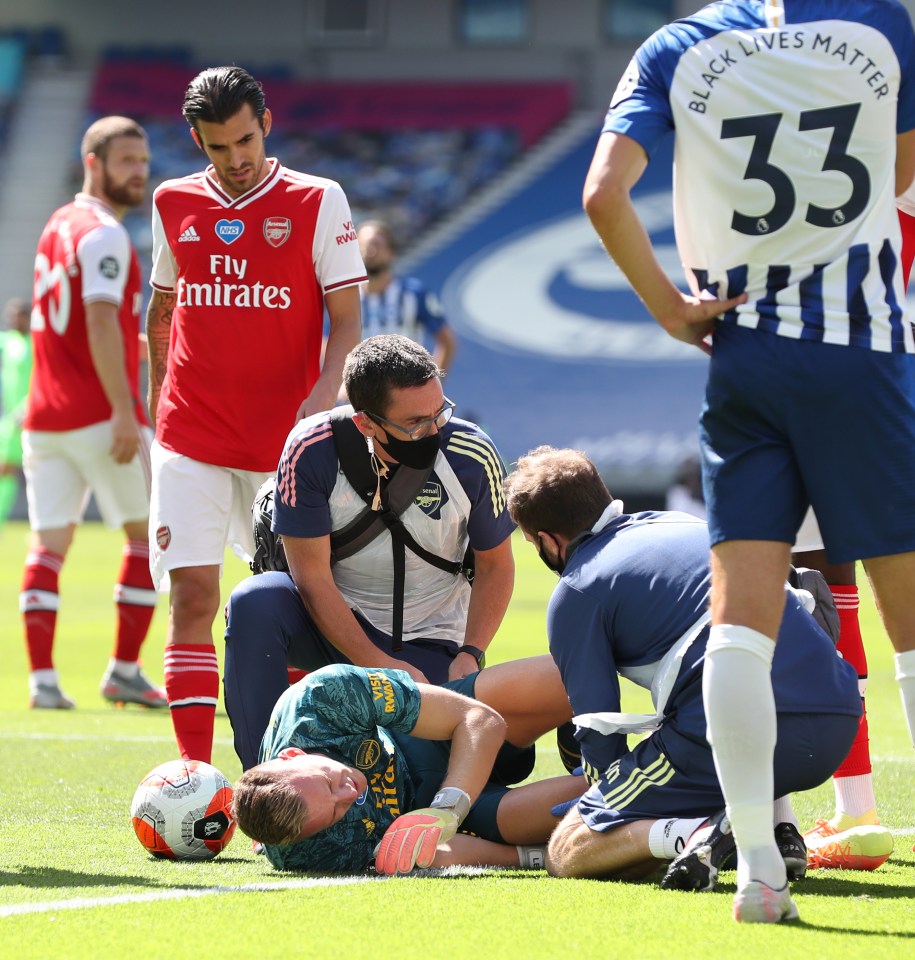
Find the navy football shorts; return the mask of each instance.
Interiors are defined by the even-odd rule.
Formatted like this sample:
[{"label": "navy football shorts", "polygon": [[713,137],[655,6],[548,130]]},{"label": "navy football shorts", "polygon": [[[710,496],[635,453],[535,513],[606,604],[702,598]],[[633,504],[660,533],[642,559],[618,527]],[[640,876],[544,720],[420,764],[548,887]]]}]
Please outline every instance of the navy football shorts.
[{"label": "navy football shorts", "polygon": [[[497,756],[489,782],[484,788],[461,827],[461,832],[469,833],[496,842],[504,842],[497,824],[498,807],[509,788],[507,784],[521,783],[533,772],[535,757],[535,746],[521,748],[505,743]],[[450,741],[433,741],[397,734],[393,734],[406,759],[416,792],[414,802],[416,808],[428,806],[441,785],[447,769],[451,745]],[[457,680],[448,682],[442,685],[473,699],[477,673]]]},{"label": "navy football shorts", "polygon": [[[595,831],[602,832],[632,821],[679,817],[686,818],[710,817],[725,806],[709,745],[674,729],[662,727],[611,766],[607,776],[592,786],[579,801],[578,810],[585,824]],[[859,717],[830,714],[786,714],[778,714],[778,737],[774,760],[775,798],[815,787],[829,779],[847,755],[858,729]]]},{"label": "navy football shorts", "polygon": [[715,329],[713,350],[700,427],[705,492],[712,545],[727,540],[770,540],[793,544],[809,503],[814,507],[830,562],[839,563],[915,550],[915,501],[910,492],[915,470],[915,356],[792,339],[721,322]]}]

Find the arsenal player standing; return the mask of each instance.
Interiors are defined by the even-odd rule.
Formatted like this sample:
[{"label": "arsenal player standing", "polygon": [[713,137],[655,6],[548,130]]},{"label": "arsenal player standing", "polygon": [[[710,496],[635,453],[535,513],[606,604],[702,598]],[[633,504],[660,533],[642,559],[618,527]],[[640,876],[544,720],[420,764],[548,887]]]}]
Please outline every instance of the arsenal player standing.
[{"label": "arsenal player standing", "polygon": [[113,655],[100,689],[107,700],[165,707],[165,692],[151,684],[140,670],[137,656],[149,629],[157,596],[150,576],[146,530],[149,504],[149,426],[139,395],[140,271],[137,257],[121,219],[127,210],[143,203],[149,171],[149,149],[144,129],[131,119],[111,115],[94,122],[84,135],[81,149],[84,171],[83,191],[52,215],[40,238],[36,257],[31,322],[34,364],[23,428],[23,459],[32,535],[20,596],[30,667],[31,707],[69,709],[75,703],[61,691],[51,655],[59,603],[58,576],[92,491],[104,522],[123,527],[127,540],[115,589],[117,636]]},{"label": "arsenal player standing", "polygon": [[[253,554],[250,510],[257,488],[275,469],[286,438],[297,419],[335,406],[345,356],[360,340],[359,284],[366,278],[346,197],[337,183],[286,169],[264,152],[272,121],[260,83],[238,66],[209,68],[190,82],[182,108],[193,138],[211,162],[203,172],[162,184],[154,194],[152,295],[147,318],[150,359],[149,407],[156,426],[150,520],[151,567],[157,583],[170,576],[170,612],[165,664],[165,684],[179,750],[182,757],[210,761],[219,676],[212,627],[219,605],[219,578],[226,545],[242,556]],[[321,353],[325,310],[330,321],[322,366]]]}]

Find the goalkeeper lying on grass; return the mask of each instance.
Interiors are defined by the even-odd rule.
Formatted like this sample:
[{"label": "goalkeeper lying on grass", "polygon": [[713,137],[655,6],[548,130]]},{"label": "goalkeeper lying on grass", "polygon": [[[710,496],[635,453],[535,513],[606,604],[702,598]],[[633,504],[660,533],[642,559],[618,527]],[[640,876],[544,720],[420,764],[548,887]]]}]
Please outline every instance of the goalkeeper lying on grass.
[{"label": "goalkeeper lying on grass", "polygon": [[359,872],[373,864],[380,874],[408,873],[415,867],[440,867],[457,864],[514,867],[543,867],[543,847],[557,822],[550,807],[579,796],[585,785],[580,777],[556,777],[509,789],[529,776],[533,768],[535,739],[571,718],[569,702],[551,657],[539,656],[497,665],[441,687],[415,683],[405,671],[334,665],[315,671],[287,690],[278,700],[261,746],[259,764],[245,772],[235,787],[234,812],[240,829],[263,844],[268,858],[276,868],[317,872]]}]

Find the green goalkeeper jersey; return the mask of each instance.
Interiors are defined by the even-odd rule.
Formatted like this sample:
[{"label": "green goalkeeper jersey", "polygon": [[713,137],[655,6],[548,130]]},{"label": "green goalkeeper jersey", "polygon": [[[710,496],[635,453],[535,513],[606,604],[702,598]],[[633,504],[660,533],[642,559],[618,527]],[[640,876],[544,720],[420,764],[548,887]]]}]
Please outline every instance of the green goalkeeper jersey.
[{"label": "green goalkeeper jersey", "polygon": [[28,394],[32,363],[31,339],[15,330],[2,330],[0,334],[0,417],[14,419],[21,423],[25,402]]},{"label": "green goalkeeper jersey", "polygon": [[387,828],[398,816],[414,807],[415,790],[402,748],[392,734],[409,734],[415,725],[420,709],[420,691],[406,672],[390,669],[371,669],[339,664],[317,670],[287,690],[278,700],[260,748],[260,763],[275,758],[286,748],[297,747],[307,752],[319,753],[363,771],[369,786],[338,822],[314,836],[290,845],[265,845],[266,855],[274,867],[287,870],[361,872],[373,861],[374,850]]}]

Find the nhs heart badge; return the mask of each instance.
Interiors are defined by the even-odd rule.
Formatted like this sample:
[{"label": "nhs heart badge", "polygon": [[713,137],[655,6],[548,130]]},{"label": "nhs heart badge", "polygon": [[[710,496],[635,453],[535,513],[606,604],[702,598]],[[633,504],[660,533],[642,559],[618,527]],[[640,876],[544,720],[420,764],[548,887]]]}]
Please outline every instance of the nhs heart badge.
[{"label": "nhs heart badge", "polygon": [[241,237],[245,228],[244,223],[240,220],[231,220],[221,219],[216,223],[215,228],[216,235],[226,244],[231,244]]}]

